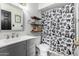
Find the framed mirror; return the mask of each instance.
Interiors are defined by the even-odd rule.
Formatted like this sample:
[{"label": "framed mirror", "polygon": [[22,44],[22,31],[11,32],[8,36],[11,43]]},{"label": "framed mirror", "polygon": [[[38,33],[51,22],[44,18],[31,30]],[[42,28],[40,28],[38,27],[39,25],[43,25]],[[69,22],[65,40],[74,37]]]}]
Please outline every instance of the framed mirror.
[{"label": "framed mirror", "polygon": [[15,22],[17,23],[21,23],[21,16],[17,15],[15,15]]}]

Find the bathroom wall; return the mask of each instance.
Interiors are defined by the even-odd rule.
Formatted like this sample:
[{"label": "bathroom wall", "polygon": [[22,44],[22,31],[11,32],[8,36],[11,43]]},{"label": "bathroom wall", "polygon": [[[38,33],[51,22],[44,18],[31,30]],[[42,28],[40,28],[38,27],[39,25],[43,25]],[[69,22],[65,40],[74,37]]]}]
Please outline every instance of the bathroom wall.
[{"label": "bathroom wall", "polygon": [[[24,32],[26,32],[26,33],[31,35],[35,33],[33,33],[31,32],[32,28],[32,26],[30,24],[31,19],[32,21],[31,16],[38,16],[39,17],[38,4],[36,3],[29,3],[26,5],[27,6],[23,8],[24,14],[24,21],[25,19],[24,23],[25,21],[24,28],[25,28]],[[28,26],[28,27],[27,28],[27,26]]]},{"label": "bathroom wall", "polygon": [[57,7],[57,8],[50,9],[46,11],[42,11],[41,14],[42,12],[42,18],[43,22],[42,20],[43,27],[42,38],[42,42],[48,44],[50,46],[50,50],[53,51],[64,54],[65,55],[72,55],[74,52],[74,46],[73,42],[75,37],[75,23],[74,19],[75,21],[74,14],[74,4],[72,3],[73,4],[68,4],[60,8]]},{"label": "bathroom wall", "polygon": [[29,20],[31,20],[31,18],[30,17],[35,15],[38,16],[39,16],[38,8],[38,4],[36,3],[27,3],[27,5],[25,6],[21,6],[22,10],[23,8],[24,16],[24,31],[0,31],[0,39],[5,38],[6,38],[6,34],[7,35],[11,36],[12,34],[13,33],[21,35],[30,34],[28,35],[33,35],[33,33],[31,33],[31,29],[32,29],[31,25],[29,24]]},{"label": "bathroom wall", "polygon": [[39,3],[38,8],[40,10],[49,6],[55,3]]},{"label": "bathroom wall", "polygon": [[78,22],[77,20],[78,26],[77,25],[78,28],[78,33],[77,31],[78,35],[78,39],[79,37],[79,4],[78,2],[78,7],[77,11],[78,17],[77,15],[78,19]]}]

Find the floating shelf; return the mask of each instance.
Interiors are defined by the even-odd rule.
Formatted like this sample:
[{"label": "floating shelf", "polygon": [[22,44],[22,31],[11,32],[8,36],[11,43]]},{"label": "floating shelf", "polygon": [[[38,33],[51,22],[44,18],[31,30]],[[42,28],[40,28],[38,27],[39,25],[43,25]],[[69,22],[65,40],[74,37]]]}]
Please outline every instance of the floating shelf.
[{"label": "floating shelf", "polygon": [[41,24],[37,24],[31,23],[31,25],[38,26],[43,26]]},{"label": "floating shelf", "polygon": [[40,20],[42,19],[35,16],[32,16],[31,19]]},{"label": "floating shelf", "polygon": [[35,16],[33,16],[30,18],[34,20],[35,21],[31,23],[31,24],[33,28],[31,32],[42,32],[42,26],[39,22],[39,20],[40,20],[42,19]]},{"label": "floating shelf", "polygon": [[43,32],[41,31],[30,31],[33,32]]}]

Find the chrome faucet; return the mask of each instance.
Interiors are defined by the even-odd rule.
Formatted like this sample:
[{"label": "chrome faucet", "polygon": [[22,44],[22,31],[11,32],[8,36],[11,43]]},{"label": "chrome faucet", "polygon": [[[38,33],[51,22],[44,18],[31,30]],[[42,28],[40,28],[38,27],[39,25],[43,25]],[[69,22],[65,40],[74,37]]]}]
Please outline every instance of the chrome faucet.
[{"label": "chrome faucet", "polygon": [[19,37],[19,34],[17,34],[16,37]]},{"label": "chrome faucet", "polygon": [[12,38],[16,37],[15,36],[15,33],[12,33]]}]

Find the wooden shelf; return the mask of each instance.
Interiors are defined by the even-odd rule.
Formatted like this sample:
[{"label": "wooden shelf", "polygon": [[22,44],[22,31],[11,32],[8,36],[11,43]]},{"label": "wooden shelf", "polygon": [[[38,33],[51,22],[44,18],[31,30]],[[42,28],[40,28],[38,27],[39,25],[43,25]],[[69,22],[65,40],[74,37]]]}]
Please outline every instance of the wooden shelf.
[{"label": "wooden shelf", "polygon": [[34,16],[32,16],[31,19],[40,20],[41,20],[41,18]]},{"label": "wooden shelf", "polygon": [[31,23],[31,25],[38,26],[43,26],[40,24],[35,24]]},{"label": "wooden shelf", "polygon": [[42,32],[42,26],[39,22],[38,20],[41,20],[41,18],[34,16],[32,16],[31,19],[34,19],[34,23],[33,21],[31,24],[33,28],[31,32]]},{"label": "wooden shelf", "polygon": [[30,31],[33,32],[43,32],[41,31]]}]

